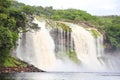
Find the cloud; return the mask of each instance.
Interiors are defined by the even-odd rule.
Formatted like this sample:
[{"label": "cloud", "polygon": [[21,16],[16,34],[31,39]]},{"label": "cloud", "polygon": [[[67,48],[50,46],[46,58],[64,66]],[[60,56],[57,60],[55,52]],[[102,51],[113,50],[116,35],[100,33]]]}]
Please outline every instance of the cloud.
[{"label": "cloud", "polygon": [[[23,2],[30,5],[45,6],[43,7],[48,6],[54,6],[52,7],[56,9],[60,9],[63,8],[61,9],[74,8],[79,9],[87,11],[92,14],[95,14],[100,15],[100,14],[96,12],[98,12],[103,11],[101,12],[106,14],[110,13],[108,14],[112,13],[113,15],[113,10],[115,14],[117,12],[115,11],[120,11],[120,10],[118,10],[120,6],[118,5],[120,5],[120,1],[118,0],[19,0],[17,1]],[[103,12],[104,11],[106,12]]]}]

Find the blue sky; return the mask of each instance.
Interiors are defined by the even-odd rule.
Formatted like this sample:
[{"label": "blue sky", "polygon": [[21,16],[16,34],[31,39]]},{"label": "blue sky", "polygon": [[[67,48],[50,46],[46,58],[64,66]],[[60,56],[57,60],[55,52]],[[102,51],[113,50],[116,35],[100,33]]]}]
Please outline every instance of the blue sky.
[{"label": "blue sky", "polygon": [[26,4],[40,6],[46,7],[47,6],[53,6],[54,9],[62,9],[73,8],[82,10],[86,11],[91,14],[94,15],[120,15],[120,0],[19,0],[17,1],[22,2]]}]

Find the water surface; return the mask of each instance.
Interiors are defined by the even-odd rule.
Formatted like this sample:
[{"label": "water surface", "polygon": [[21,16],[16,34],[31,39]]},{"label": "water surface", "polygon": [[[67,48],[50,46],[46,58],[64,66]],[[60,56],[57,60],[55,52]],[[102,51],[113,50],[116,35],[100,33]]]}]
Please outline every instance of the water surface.
[{"label": "water surface", "polygon": [[23,73],[9,74],[0,74],[0,80],[120,80],[120,73],[118,72],[66,72],[68,73],[64,72],[44,72],[42,73]]}]

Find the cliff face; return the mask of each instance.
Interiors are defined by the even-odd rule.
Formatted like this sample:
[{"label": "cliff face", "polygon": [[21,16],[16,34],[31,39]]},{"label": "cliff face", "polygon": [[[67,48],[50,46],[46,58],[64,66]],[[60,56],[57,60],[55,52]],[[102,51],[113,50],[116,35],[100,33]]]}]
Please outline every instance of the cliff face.
[{"label": "cliff face", "polygon": [[[40,69],[47,71],[52,71],[56,70],[60,66],[64,64],[64,61],[68,62],[68,63],[77,65],[81,64],[82,66],[81,62],[85,64],[86,66],[90,64],[93,60],[95,65],[96,63],[99,67],[100,64],[97,58],[98,58],[102,57],[103,51],[103,38],[99,31],[97,29],[93,28],[85,28],[81,26],[71,23],[66,22],[54,21],[46,19],[34,19],[34,22],[39,25],[38,26],[40,29],[36,31],[30,30],[32,31],[26,32],[26,33],[22,35],[21,39],[19,39],[19,44],[17,50],[17,57],[20,59],[32,64]],[[90,62],[85,62],[88,61]],[[68,67],[67,64],[66,66]],[[59,62],[60,60],[60,64]],[[22,54],[23,53],[25,54]],[[57,63],[59,64],[56,64]]]},{"label": "cliff face", "polygon": [[58,52],[56,53],[61,52],[66,52],[70,50],[74,50],[74,42],[71,35],[71,32],[64,31],[63,29],[59,28],[54,28],[50,30],[50,33],[54,40],[55,44],[55,52]]},{"label": "cliff face", "polygon": [[77,58],[74,47],[74,41],[72,35],[72,31],[70,27],[71,26],[69,26],[62,22],[48,21],[47,20],[46,26],[50,34],[53,39],[55,46],[55,50],[54,48],[55,55],[59,58],[65,58],[66,57],[76,62],[79,62],[79,60],[77,60]]}]

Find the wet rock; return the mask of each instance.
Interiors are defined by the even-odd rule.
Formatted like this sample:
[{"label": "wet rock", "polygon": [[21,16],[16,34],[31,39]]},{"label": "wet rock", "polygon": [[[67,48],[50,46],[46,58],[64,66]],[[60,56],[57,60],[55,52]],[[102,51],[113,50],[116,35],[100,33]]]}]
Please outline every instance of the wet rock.
[{"label": "wet rock", "polygon": [[28,65],[27,67],[0,67],[0,73],[11,73],[24,72],[44,72],[44,71],[37,68],[32,65]]}]

